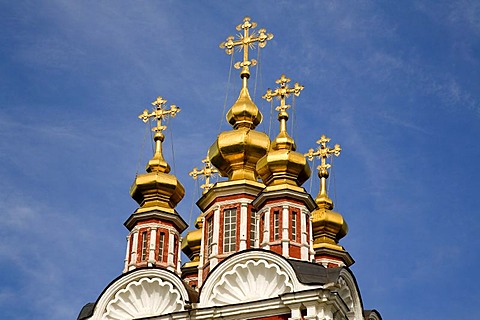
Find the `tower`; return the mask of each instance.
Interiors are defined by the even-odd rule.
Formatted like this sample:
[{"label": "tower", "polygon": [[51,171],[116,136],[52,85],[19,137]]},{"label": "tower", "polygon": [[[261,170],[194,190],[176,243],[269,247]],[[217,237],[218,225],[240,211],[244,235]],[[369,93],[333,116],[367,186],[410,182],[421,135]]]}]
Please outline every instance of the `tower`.
[{"label": "tower", "polygon": [[[289,117],[287,99],[291,96],[299,96],[304,87],[297,82],[290,88],[290,80],[283,74],[276,82],[278,86],[275,90],[268,89],[263,98],[270,102],[275,98],[280,101],[277,107],[279,126],[278,134],[272,140],[264,133],[255,129],[262,120],[262,114],[250,96],[248,88],[250,69],[258,63],[249,57],[249,50],[255,46],[264,47],[274,37],[264,29],[256,29],[256,23],[246,16],[236,29],[241,32],[237,39],[231,35],[220,46],[230,55],[236,47],[243,51],[243,59],[234,65],[239,70],[242,85],[238,98],[225,115],[232,129],[221,133],[209,148],[201,170],[195,167],[189,174],[194,178],[205,177],[202,194],[196,203],[201,212],[195,222],[195,228],[181,238],[181,233],[188,227],[175,208],[184,195],[184,188],[175,176],[169,173],[170,169],[162,154],[163,132],[166,128],[162,122],[168,117],[173,117],[181,110],[174,105],[167,109],[165,100],[159,96],[153,103],[154,111],[145,110],[139,117],[144,121],[157,120],[154,132],[155,151],[146,168],[146,173],[136,176],[130,194],[140,207],[124,222],[129,232],[123,274],[109,284],[94,303],[87,304],[80,313],[78,320],[95,319],[272,319],[378,320],[382,318],[376,310],[364,310],[356,280],[349,267],[354,261],[339,242],[349,229],[341,214],[333,211],[333,202],[327,195],[328,158],[341,152],[340,146],[328,147],[329,139],[322,135],[316,150],[311,149],[305,154],[298,152],[294,139],[287,132],[287,122]],[[315,200],[301,185],[310,178],[311,172],[307,159],[317,157],[322,161],[319,166],[320,190]],[[226,179],[214,184],[210,183],[210,178],[217,173]],[[191,259],[181,266],[180,249]]]}]

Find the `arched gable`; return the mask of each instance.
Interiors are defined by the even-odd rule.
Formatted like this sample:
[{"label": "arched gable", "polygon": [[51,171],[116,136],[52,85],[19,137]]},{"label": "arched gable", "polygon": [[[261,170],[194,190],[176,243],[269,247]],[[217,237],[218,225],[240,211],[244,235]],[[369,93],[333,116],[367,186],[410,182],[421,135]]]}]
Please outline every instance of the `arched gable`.
[{"label": "arched gable", "polygon": [[90,320],[111,320],[130,319],[170,313],[184,310],[185,303],[189,300],[188,293],[181,279],[173,273],[163,269],[149,268],[137,269],[118,278],[111,283],[104,291],[97,300],[94,313]]},{"label": "arched gable", "polygon": [[298,281],[294,270],[291,265],[284,257],[268,251],[258,250],[248,250],[231,256],[218,265],[210,273],[201,289],[199,306],[215,306],[240,303],[245,302],[273,298],[285,293],[303,290],[309,288]]}]

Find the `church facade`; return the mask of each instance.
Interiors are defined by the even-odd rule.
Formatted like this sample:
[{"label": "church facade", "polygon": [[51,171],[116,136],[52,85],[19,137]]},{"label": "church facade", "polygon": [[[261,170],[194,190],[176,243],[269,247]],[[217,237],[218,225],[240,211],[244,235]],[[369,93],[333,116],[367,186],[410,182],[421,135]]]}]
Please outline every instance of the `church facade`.
[{"label": "church facade", "polygon": [[[266,134],[255,129],[262,120],[262,115],[250,96],[248,88],[251,67],[257,62],[249,57],[249,49],[254,46],[264,47],[273,36],[246,17],[237,29],[241,34],[237,38],[229,37],[221,45],[229,55],[237,48],[243,50],[243,59],[234,66],[239,69],[242,85],[238,98],[225,116],[233,129],[220,133],[209,149],[202,169],[194,169],[190,174],[193,178],[204,176],[203,195],[196,201],[201,213],[195,222],[195,229],[182,236],[188,225],[175,209],[185,194],[185,189],[178,179],[170,173],[170,167],[163,157],[162,146],[165,139],[165,119],[176,116],[180,109],[159,97],[152,103],[154,107],[152,111],[146,110],[138,117],[144,121],[156,121],[154,133],[155,153],[146,166],[146,172],[137,176],[130,190],[132,197],[140,206],[125,222],[128,233],[123,273],[106,287],[95,302],[85,304],[76,320],[175,319],[270,319],[379,320],[382,316],[375,310],[365,310],[354,274],[349,268],[354,262],[351,256],[338,242],[348,233],[348,226],[340,213],[333,211],[334,204],[328,195],[326,182],[329,175],[329,158],[341,154],[340,145],[329,146],[330,139],[323,135],[317,142],[318,146],[304,154],[297,151],[295,140],[286,132],[289,117],[287,99],[293,96],[299,96],[304,87],[298,83],[292,84],[284,74],[277,81],[278,88],[266,92],[263,98],[269,101],[278,99],[278,134],[272,141]],[[315,199],[301,186],[312,174],[308,160],[320,159],[317,170],[321,188]],[[225,179],[212,185],[209,179],[216,173]],[[181,251],[191,260],[181,265]]]}]

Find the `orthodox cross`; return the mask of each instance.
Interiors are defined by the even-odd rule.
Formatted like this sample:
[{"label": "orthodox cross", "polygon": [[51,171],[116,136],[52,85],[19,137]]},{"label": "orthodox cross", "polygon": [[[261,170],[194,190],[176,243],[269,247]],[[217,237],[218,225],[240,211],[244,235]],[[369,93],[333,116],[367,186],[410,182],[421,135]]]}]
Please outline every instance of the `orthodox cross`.
[{"label": "orthodox cross", "polygon": [[280,101],[280,106],[276,107],[276,111],[285,112],[290,106],[285,104],[285,100],[293,93],[295,96],[299,96],[301,91],[305,88],[301,84],[300,86],[298,82],[294,84],[294,88],[289,88],[288,84],[292,79],[287,78],[283,73],[280,78],[274,81],[281,86],[274,90],[268,89],[266,94],[261,97],[268,101],[272,101],[273,97],[277,97]]},{"label": "orthodox cross", "polygon": [[151,130],[157,133],[161,133],[163,131],[168,127],[162,125],[162,121],[166,119],[169,116],[174,117],[181,109],[175,105],[171,105],[169,111],[165,107],[167,101],[160,96],[158,96],[155,101],[152,102],[152,105],[156,107],[150,114],[146,108],[138,117],[140,119],[144,122],[148,122],[150,118],[157,118],[157,126]]},{"label": "orthodox cross", "polygon": [[319,146],[318,145],[316,152],[312,147],[305,156],[311,161],[317,156],[321,160],[321,164],[317,167],[320,176],[326,178],[328,177],[328,173],[327,169],[331,167],[331,165],[326,163],[327,158],[332,155],[339,156],[342,149],[339,144],[335,144],[333,149],[328,147],[326,143],[330,142],[330,138],[328,138],[323,134],[320,139],[316,142]]},{"label": "orthodox cross", "polygon": [[249,65],[255,66],[258,62],[254,59],[249,60],[249,49],[253,49],[258,41],[258,46],[261,48],[265,47],[267,42],[273,38],[273,34],[267,33],[266,29],[252,30],[257,27],[257,22],[251,22],[250,16],[243,19],[243,24],[239,24],[236,28],[237,32],[243,30],[243,35],[239,33],[236,41],[234,36],[227,37],[226,41],[220,44],[220,48],[225,49],[226,53],[230,55],[234,52],[234,47],[239,47],[239,50],[243,50],[243,61],[235,63],[234,67],[238,69],[242,68],[241,76],[245,75],[249,76]]},{"label": "orthodox cross", "polygon": [[205,194],[209,189],[213,187],[213,185],[210,181],[210,177],[212,177],[215,173],[219,173],[217,169],[213,167],[208,156],[206,158],[202,160],[202,163],[204,163],[204,167],[200,170],[198,170],[196,166],[193,169],[189,174],[195,181],[199,176],[203,175],[205,178],[205,184],[201,185],[201,188],[204,189],[202,193]]}]

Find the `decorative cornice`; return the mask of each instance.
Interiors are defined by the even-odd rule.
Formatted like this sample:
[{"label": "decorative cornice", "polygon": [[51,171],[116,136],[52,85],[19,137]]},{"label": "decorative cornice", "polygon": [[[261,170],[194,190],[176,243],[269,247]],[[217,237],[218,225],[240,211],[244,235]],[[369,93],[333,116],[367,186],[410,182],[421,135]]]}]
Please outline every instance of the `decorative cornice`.
[{"label": "decorative cornice", "polygon": [[259,182],[247,180],[235,180],[233,181],[225,181],[216,183],[213,188],[212,188],[199,199],[196,204],[200,209],[203,212],[207,211],[212,204],[220,197],[230,197],[235,194],[238,195],[238,194],[249,195],[253,198],[257,196],[265,187],[265,185]]},{"label": "decorative cornice", "polygon": [[290,198],[296,200],[305,204],[309,211],[313,211],[318,206],[313,199],[303,188],[299,187],[294,188],[290,186],[285,185],[285,187],[277,190],[267,191],[262,191],[252,203],[255,208],[261,207],[265,202],[269,200]]},{"label": "decorative cornice", "polygon": [[132,230],[138,222],[150,219],[159,219],[172,222],[174,225],[178,227],[180,233],[187,229],[188,225],[179,214],[168,213],[168,212],[157,210],[147,211],[149,212],[138,213],[134,213],[125,221],[124,225],[128,230]]}]

